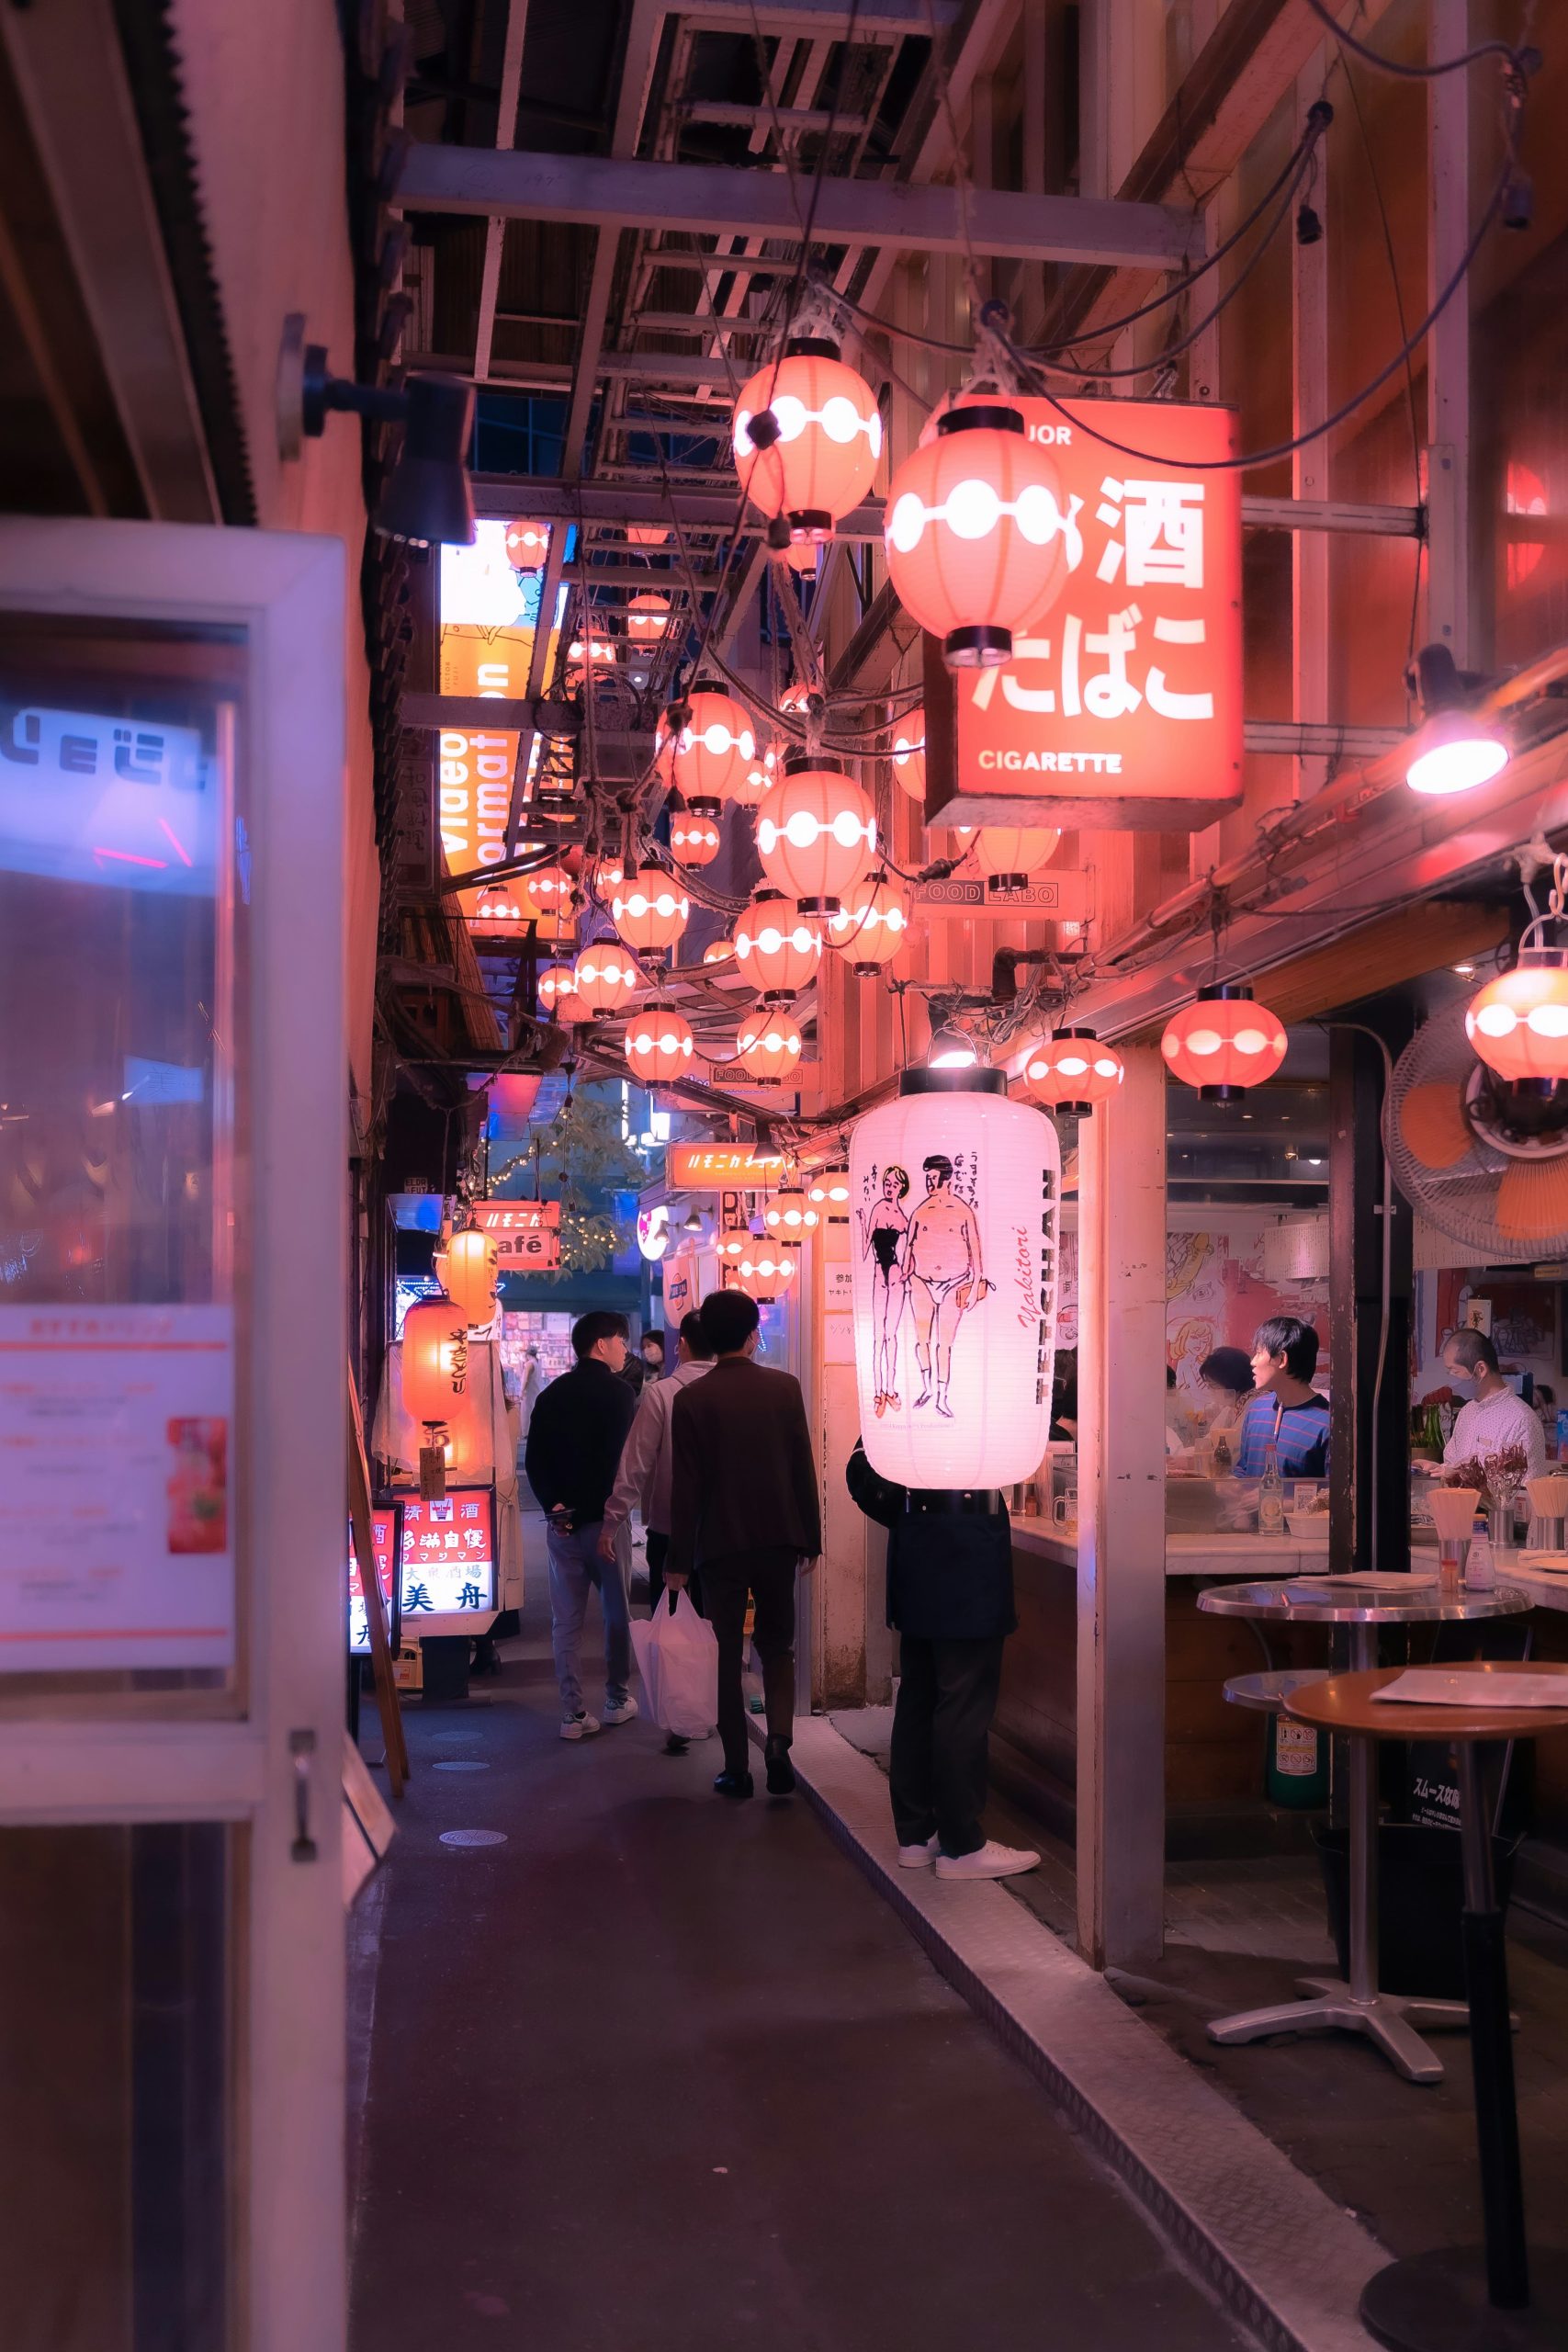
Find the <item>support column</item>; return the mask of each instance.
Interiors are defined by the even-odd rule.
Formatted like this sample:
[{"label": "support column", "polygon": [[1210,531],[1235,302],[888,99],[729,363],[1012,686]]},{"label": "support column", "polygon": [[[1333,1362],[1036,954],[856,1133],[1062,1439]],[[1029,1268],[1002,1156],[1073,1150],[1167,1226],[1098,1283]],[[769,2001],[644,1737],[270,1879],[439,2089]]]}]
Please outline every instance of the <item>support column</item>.
[{"label": "support column", "polygon": [[[1409,1566],[1409,1458],[1408,1362],[1414,1285],[1411,1213],[1397,1190],[1392,1191],[1389,1232],[1390,1314],[1379,1387],[1384,1235],[1382,1123],[1384,1064],[1376,1040],[1356,1030],[1335,1026],[1330,1046],[1330,1307],[1329,1312],[1331,1552],[1336,1567],[1393,1571]],[[1388,1048],[1396,1057],[1413,1030],[1407,1014],[1385,1027]]]},{"label": "support column", "polygon": [[[1326,140],[1318,146],[1319,172],[1303,187],[1303,197],[1317,212],[1325,232],[1314,245],[1292,240],[1293,377],[1293,433],[1306,432],[1321,423],[1329,410],[1329,209],[1326,186]],[[1331,533],[1298,531],[1292,535],[1293,645],[1292,717],[1299,722],[1320,724],[1328,719]],[[1299,448],[1292,457],[1292,494],[1298,499],[1318,501],[1333,496],[1327,436]],[[1324,87],[1325,51],[1321,49],[1296,85],[1296,127],[1298,138],[1304,131],[1309,111]],[[1295,759],[1294,797],[1300,802],[1323,789],[1328,762],[1320,754]]]},{"label": "support column", "polygon": [[1125,1048],[1126,1080],[1116,1100],[1082,1123],[1079,1136],[1079,1480],[1077,1833],[1078,1943],[1095,1967],[1140,1965],[1158,1957],[1162,1947],[1165,1802],[1165,1555],[1166,1172],[1165,1069],[1157,1046]]},{"label": "support column", "polygon": [[[1427,640],[1447,645],[1461,670],[1473,665],[1479,650],[1473,642],[1470,465],[1471,326],[1469,277],[1437,322],[1427,341],[1427,474],[1428,540]],[[1428,94],[1428,300],[1434,300],[1459,264],[1472,232],[1470,76],[1451,73],[1430,84]],[[1470,0],[1428,0],[1428,58],[1456,55],[1470,46]]]}]

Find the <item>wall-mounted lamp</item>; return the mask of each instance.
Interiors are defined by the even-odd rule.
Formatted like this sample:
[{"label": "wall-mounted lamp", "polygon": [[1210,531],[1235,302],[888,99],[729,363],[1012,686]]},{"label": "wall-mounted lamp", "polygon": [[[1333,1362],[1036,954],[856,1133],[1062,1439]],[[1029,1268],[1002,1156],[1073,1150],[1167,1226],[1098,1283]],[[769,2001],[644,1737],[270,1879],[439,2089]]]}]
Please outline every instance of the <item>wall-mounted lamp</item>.
[{"label": "wall-mounted lamp", "polygon": [[934,1069],[969,1068],[978,1064],[979,1055],[973,1036],[954,1023],[946,1023],[940,1026],[931,1036],[926,1057],[926,1067]]},{"label": "wall-mounted lamp", "polygon": [[472,544],[476,537],[473,503],[467,461],[472,425],[474,389],[461,379],[435,373],[411,375],[400,388],[365,386],[332,375],[326,347],[306,344],[303,314],[287,316],[279,353],[277,389],[279,454],[287,462],[299,458],[304,438],[321,435],[329,414],[340,411],[404,426],[401,444],[371,522],[382,536],[413,544]]},{"label": "wall-mounted lamp", "polygon": [[1425,717],[1407,747],[1406,781],[1412,790],[1427,796],[1446,796],[1467,792],[1493,779],[1509,762],[1509,747],[1495,725],[1476,707],[1481,679],[1458,670],[1449,650],[1438,643],[1422,648],[1410,672],[1410,684],[1419,696]]}]

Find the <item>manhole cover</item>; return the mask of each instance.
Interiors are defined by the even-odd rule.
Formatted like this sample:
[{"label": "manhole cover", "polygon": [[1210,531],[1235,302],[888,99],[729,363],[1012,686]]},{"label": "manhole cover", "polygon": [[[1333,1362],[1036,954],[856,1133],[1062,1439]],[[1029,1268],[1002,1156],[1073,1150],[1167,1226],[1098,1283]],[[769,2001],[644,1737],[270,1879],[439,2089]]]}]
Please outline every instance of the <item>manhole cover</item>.
[{"label": "manhole cover", "polygon": [[447,1846],[467,1849],[489,1847],[506,1842],[506,1835],[498,1831],[482,1829],[460,1829],[440,1833],[440,1842]]},{"label": "manhole cover", "polygon": [[490,1770],[490,1766],[484,1761],[467,1759],[442,1759],[435,1762],[433,1769],[448,1771],[469,1772]]}]

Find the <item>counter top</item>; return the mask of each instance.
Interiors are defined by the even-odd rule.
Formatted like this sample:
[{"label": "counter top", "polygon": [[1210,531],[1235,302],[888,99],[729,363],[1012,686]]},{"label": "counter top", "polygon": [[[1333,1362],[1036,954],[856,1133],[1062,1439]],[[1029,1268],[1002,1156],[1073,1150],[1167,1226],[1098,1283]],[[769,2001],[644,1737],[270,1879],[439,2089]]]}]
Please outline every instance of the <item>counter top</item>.
[{"label": "counter top", "polygon": [[[1165,1542],[1166,1577],[1200,1577],[1203,1579],[1282,1577],[1327,1568],[1327,1544],[1305,1545],[1291,1536],[1269,1538],[1251,1533],[1168,1533]],[[1012,1524],[1014,1548],[1065,1566],[1077,1567],[1077,1539],[1066,1539],[1047,1521],[1015,1516]],[[1562,1606],[1568,1610],[1568,1583],[1561,1580]]]}]

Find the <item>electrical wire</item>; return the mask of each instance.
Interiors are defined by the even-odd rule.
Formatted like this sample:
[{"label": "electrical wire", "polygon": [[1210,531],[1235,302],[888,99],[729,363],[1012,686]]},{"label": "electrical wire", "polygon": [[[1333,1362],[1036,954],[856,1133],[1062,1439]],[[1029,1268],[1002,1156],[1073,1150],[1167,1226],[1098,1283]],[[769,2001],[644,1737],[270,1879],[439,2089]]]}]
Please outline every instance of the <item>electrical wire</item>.
[{"label": "electrical wire", "polygon": [[[1393,77],[1416,81],[1431,81],[1469,67],[1493,56],[1500,58],[1516,75],[1532,71],[1530,51],[1493,38],[1452,57],[1416,65],[1396,61],[1368,47],[1340,25],[1325,0],[1306,0],[1309,9],[1352,53],[1375,69]],[[1534,17],[1533,5],[1529,9],[1527,23]]]}]

